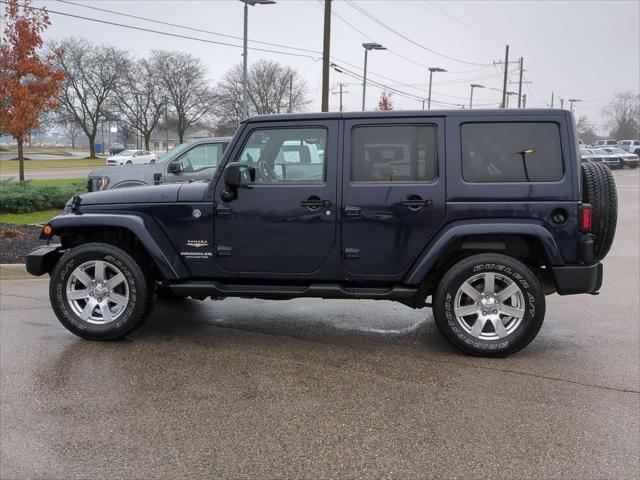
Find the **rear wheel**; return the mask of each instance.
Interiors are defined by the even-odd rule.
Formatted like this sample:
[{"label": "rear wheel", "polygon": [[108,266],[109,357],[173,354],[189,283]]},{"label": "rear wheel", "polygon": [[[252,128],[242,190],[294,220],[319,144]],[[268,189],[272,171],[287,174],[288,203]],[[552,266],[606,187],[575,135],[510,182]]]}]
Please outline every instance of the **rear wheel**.
[{"label": "rear wheel", "polygon": [[139,327],[149,315],[153,306],[153,298],[143,271],[137,263],[124,251],[111,245],[99,243],[90,243],[73,249],[64,254],[55,267],[51,275],[49,294],[53,309],[62,325],[76,335],[89,340],[113,340],[125,337]]},{"label": "rear wheel", "polygon": [[445,337],[455,346],[466,353],[479,356],[496,357],[507,356],[520,350],[534,339],[543,323],[545,311],[545,299],[543,290],[537,278],[530,269],[520,262],[508,256],[495,254],[479,254],[467,258],[454,265],[445,275],[441,281],[434,297],[433,310],[436,324]]},{"label": "rear wheel", "polygon": [[582,164],[582,188],[583,202],[591,204],[593,209],[592,230],[594,237],[594,255],[596,259],[601,260],[607,255],[612,245],[617,225],[617,192],[614,176],[606,165],[594,163]]}]

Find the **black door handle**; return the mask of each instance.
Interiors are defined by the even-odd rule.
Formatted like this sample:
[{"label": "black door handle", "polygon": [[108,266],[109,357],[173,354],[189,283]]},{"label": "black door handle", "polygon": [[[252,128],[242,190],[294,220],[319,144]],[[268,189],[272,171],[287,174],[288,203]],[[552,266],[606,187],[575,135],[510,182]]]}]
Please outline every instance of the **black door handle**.
[{"label": "black door handle", "polygon": [[305,200],[300,203],[301,206],[306,207],[313,210],[317,209],[321,207],[325,208],[329,208],[331,206],[331,202],[328,200],[323,200],[316,196],[312,196]]},{"label": "black door handle", "polygon": [[402,202],[402,205],[408,207],[410,210],[415,211],[420,210],[424,206],[430,207],[434,202],[430,199],[424,199],[417,195],[410,195],[406,200]]},{"label": "black door handle", "polygon": [[361,211],[362,211],[361,207],[355,206],[345,206],[344,208],[344,212],[345,216],[352,217],[357,217],[361,215]]}]

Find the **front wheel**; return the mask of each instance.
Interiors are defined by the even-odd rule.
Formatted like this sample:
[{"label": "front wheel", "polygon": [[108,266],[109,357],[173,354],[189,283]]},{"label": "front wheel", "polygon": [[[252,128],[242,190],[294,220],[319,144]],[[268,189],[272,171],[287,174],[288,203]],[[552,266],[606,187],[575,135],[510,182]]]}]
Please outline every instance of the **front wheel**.
[{"label": "front wheel", "polygon": [[436,324],[445,337],[455,346],[466,353],[479,356],[494,357],[506,356],[521,350],[534,339],[542,325],[545,313],[545,300],[543,288],[534,273],[525,265],[511,257],[498,254],[481,254],[468,257],[455,264],[443,277],[435,294],[433,308]]},{"label": "front wheel", "polygon": [[111,245],[99,243],[90,243],[72,249],[65,253],[56,265],[51,275],[49,292],[52,306],[57,317],[64,327],[79,337],[90,340],[113,340],[123,338],[141,325],[152,310],[154,297],[148,285],[147,279],[139,265],[125,251]]}]

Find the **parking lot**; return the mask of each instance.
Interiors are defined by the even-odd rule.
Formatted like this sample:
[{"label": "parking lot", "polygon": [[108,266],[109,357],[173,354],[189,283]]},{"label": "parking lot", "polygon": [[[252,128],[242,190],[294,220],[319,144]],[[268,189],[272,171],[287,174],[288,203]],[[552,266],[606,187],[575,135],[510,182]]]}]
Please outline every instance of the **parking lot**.
[{"label": "parking lot", "polygon": [[616,241],[605,263],[605,277],[600,296],[547,296],[547,318],[539,336],[523,351],[506,359],[482,359],[461,355],[439,335],[428,310],[414,310],[389,302],[299,300],[279,302],[235,300],[159,304],[147,324],[124,342],[98,343],[79,340],[60,326],[49,306],[46,278],[1,282],[0,358],[1,362],[1,478],[263,478],[382,477],[405,478],[638,478],[640,442],[640,248],[640,178],[638,169],[614,172],[618,186],[620,208]]}]

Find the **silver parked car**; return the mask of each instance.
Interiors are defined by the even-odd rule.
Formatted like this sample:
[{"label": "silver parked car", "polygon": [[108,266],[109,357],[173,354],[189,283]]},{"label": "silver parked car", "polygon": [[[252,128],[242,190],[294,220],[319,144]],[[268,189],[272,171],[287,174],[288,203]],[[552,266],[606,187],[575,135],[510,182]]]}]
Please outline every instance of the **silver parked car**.
[{"label": "silver parked car", "polygon": [[230,138],[212,138],[195,140],[178,145],[160,157],[152,164],[114,166],[96,169],[90,172],[88,186],[89,191],[93,191],[158,184],[210,179],[215,172],[218,164],[229,143]]},{"label": "silver parked car", "polygon": [[640,140],[623,140],[618,142],[618,147],[619,147],[630,153],[640,156]]},{"label": "silver parked car", "polygon": [[628,152],[621,148],[617,147],[611,148],[607,147],[602,149],[608,153],[617,160],[617,168],[624,168],[626,165],[630,168],[636,168],[638,165],[638,155],[633,154]]},{"label": "silver parked car", "polygon": [[619,161],[617,156],[612,154],[601,148],[580,148],[580,159],[584,162],[604,163],[604,164],[609,166],[609,168],[619,168]]}]

